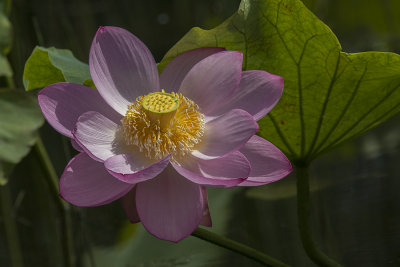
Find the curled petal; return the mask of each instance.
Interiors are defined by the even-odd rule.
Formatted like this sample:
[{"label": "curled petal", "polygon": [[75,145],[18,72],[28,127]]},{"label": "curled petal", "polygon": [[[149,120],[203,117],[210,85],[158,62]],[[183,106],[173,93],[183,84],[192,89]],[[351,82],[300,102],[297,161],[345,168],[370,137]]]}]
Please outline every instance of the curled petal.
[{"label": "curled petal", "polygon": [[251,164],[251,172],[248,179],[241,183],[240,186],[256,186],[270,183],[283,178],[289,174],[292,170],[292,166],[287,158],[279,149],[269,142],[258,136],[253,136],[239,151],[244,154]]},{"label": "curled petal", "polygon": [[192,50],[179,55],[169,62],[165,67],[162,72],[160,76],[160,87],[167,92],[178,91],[184,78],[191,69],[196,64],[203,59],[211,55],[225,50],[224,48],[214,47],[205,47]]},{"label": "curled petal", "polygon": [[166,167],[169,163],[170,155],[161,160],[150,160],[145,157],[144,154],[138,151],[132,152],[128,154],[122,154],[110,157],[104,162],[105,166],[110,173],[111,174],[118,179],[124,182],[134,184],[148,180],[153,178],[160,174]]},{"label": "curled petal", "polygon": [[109,118],[118,120],[122,117],[112,109],[103,99],[98,92],[98,91],[82,85],[71,83],[63,82],[50,85],[41,90],[38,95],[38,102],[44,116],[51,126],[60,133],[68,137],[72,137],[72,132],[79,116],[88,111],[97,111],[104,114],[107,114]]},{"label": "curled petal", "polygon": [[80,153],[69,162],[60,179],[60,196],[66,201],[77,206],[97,206],[109,203],[121,197],[127,193],[132,189],[133,185],[122,182],[118,180],[109,174],[104,167],[104,165],[91,159],[86,153]]},{"label": "curled petal", "polygon": [[268,73],[268,72],[256,70],[252,70],[248,71],[243,71],[239,86],[236,91],[211,114],[208,114],[215,116],[223,114],[233,109],[241,109],[246,111],[253,116],[256,121],[262,118],[274,107],[281,97],[283,89],[283,78],[279,76]]},{"label": "curled petal", "polygon": [[185,160],[179,161],[180,165],[173,163],[172,164],[176,171],[186,178],[197,184],[211,186],[233,187],[244,181],[250,175],[250,165],[247,159],[239,152],[235,151],[224,156],[214,159],[206,160],[190,155],[186,155]]},{"label": "curled petal", "polygon": [[204,159],[210,159],[219,157],[238,149],[248,141],[258,130],[258,125],[252,116],[244,110],[232,110],[210,121],[205,124],[205,131],[202,142],[191,154]]},{"label": "curled petal", "polygon": [[235,91],[239,84],[242,71],[242,62],[243,58],[242,53],[234,51],[224,51],[210,55],[192,67],[183,80],[180,88],[178,92],[181,93],[186,97],[192,100],[199,106],[202,113],[206,115],[213,113],[216,108],[227,99]]},{"label": "curled petal", "polygon": [[108,158],[120,153],[119,152],[123,149],[119,147],[124,144],[118,141],[118,124],[99,113],[90,111],[80,116],[73,132],[74,139],[86,153],[87,153],[95,160],[103,162]]},{"label": "curled petal", "polygon": [[191,182],[180,175],[169,165],[160,175],[153,179],[140,183],[136,185],[136,199],[137,211],[141,222],[148,232],[161,239],[176,242],[181,240],[191,234],[197,227],[203,217],[204,204],[201,186]]},{"label": "curled petal", "polygon": [[105,27],[100,27],[95,36],[90,49],[89,64],[91,76],[96,87],[107,103],[122,115],[125,115],[128,105],[135,100],[138,96],[145,95],[153,91],[159,91],[159,83],[158,72],[154,58],[148,49],[139,39],[129,32],[121,28],[107,26]]}]

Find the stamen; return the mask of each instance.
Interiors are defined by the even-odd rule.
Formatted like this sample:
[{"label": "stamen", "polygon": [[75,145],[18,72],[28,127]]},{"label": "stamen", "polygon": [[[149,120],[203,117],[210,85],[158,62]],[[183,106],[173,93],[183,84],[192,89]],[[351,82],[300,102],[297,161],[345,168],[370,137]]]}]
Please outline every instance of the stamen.
[{"label": "stamen", "polygon": [[194,149],[195,145],[199,143],[204,134],[204,115],[199,112],[199,107],[191,100],[185,97],[181,94],[171,93],[165,93],[163,89],[162,92],[152,93],[145,96],[138,97],[135,102],[128,105],[128,109],[125,116],[122,120],[122,130],[125,141],[128,145],[134,145],[138,146],[139,151],[143,151],[148,158],[155,159],[161,159],[171,153],[174,160],[185,155]]}]

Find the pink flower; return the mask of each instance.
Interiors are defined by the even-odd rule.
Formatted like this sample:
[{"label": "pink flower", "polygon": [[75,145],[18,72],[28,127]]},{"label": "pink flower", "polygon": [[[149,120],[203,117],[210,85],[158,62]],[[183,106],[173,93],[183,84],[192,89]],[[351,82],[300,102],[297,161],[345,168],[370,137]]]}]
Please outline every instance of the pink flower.
[{"label": "pink flower", "polygon": [[60,133],[71,138],[73,146],[81,152],[70,161],[60,179],[60,195],[65,201],[78,206],[94,206],[106,204],[122,197],[123,208],[132,222],[141,222],[149,232],[159,238],[176,242],[191,234],[199,224],[211,226],[206,190],[206,186],[234,187],[263,185],[281,179],[292,171],[290,162],[277,148],[267,141],[255,135],[258,129],[257,120],[265,116],[279,100],[283,89],[283,81],[281,77],[257,70],[242,71],[242,53],[213,47],[196,49],[180,55],[170,62],[159,77],[155,61],[148,49],[139,39],[124,29],[113,27],[100,27],[92,43],[89,61],[91,76],[98,90],[71,83],[56,83],[41,90],[38,97],[40,107],[47,121]]}]

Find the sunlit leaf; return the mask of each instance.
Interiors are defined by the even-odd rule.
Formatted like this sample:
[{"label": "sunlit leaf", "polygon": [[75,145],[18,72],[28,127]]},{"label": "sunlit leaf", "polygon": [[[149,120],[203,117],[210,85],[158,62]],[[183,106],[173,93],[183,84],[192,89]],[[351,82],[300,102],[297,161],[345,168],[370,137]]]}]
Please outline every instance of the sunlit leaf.
[{"label": "sunlit leaf", "polygon": [[373,52],[352,54],[342,53],[340,43],[330,29],[304,6],[300,0],[243,0],[237,13],[232,16],[216,28],[209,30],[193,28],[169,51],[160,64],[161,68],[177,55],[194,48],[210,46],[218,46],[244,53],[243,70],[261,69],[284,77],[285,83],[284,93],[279,103],[265,118],[260,121],[260,135],[274,143],[292,159],[311,160],[321,153],[365,132],[398,113],[400,109],[400,58],[398,54]]},{"label": "sunlit leaf", "polygon": [[62,49],[57,49],[53,47],[47,48],[37,46],[33,51],[31,55],[26,62],[24,72],[24,85],[26,90],[28,91],[44,87],[57,82],[70,82],[82,84],[86,79],[90,78],[90,75],[88,65],[75,58],[70,50]]},{"label": "sunlit leaf", "polygon": [[29,151],[30,147],[34,144],[36,137],[36,130],[43,124],[43,117],[37,104],[37,101],[31,96],[24,93],[9,89],[0,89],[0,161],[11,163],[18,163]]},{"label": "sunlit leaf", "polygon": [[[328,1],[324,3],[324,8],[323,10],[320,2],[320,11],[328,21],[335,20],[335,28],[343,32],[355,32],[360,30],[364,33],[372,32],[380,35],[383,37],[389,33],[396,33],[400,32],[400,16],[397,15],[400,11],[400,2],[396,0],[380,1],[382,0],[373,0],[365,1],[361,6],[358,1],[340,0],[333,1]],[[336,15],[340,13],[340,17]],[[373,15],[370,14],[373,10]]]}]

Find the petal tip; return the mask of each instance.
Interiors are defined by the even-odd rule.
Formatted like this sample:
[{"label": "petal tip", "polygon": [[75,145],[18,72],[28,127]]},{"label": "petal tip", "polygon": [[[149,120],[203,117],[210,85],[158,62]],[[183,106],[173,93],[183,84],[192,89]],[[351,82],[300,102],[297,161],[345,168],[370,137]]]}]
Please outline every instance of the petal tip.
[{"label": "petal tip", "polygon": [[106,26],[100,26],[98,30],[99,33],[100,31],[100,33],[104,31]]}]

